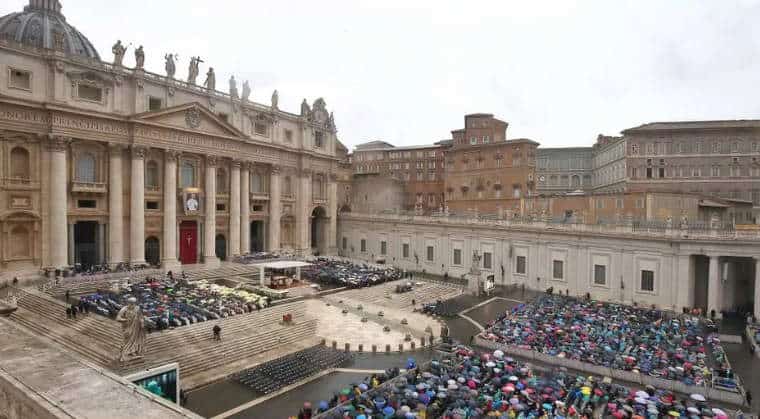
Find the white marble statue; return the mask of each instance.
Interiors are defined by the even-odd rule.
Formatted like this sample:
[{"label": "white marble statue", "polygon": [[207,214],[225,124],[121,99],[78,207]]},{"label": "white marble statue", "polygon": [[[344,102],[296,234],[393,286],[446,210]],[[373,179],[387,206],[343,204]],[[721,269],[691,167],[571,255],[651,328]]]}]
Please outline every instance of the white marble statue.
[{"label": "white marble statue", "polygon": [[124,56],[127,48],[122,44],[121,40],[117,40],[117,42],[113,45],[112,50],[113,55],[114,53],[114,57],[113,66],[122,66]]},{"label": "white marble statue", "polygon": [[250,83],[246,80],[243,84],[242,89],[242,98],[243,102],[248,102],[251,92]]},{"label": "white marble statue", "polygon": [[141,45],[134,51],[136,64],[135,67],[137,69],[143,69],[144,67],[145,59],[145,55],[144,50],[142,45]]},{"label": "white marble statue", "polygon": [[166,54],[165,57],[165,67],[166,73],[168,78],[174,78],[176,72],[176,68],[175,59],[177,58],[175,54]]},{"label": "white marble statue", "polygon": [[271,108],[274,109],[278,109],[278,105],[279,97],[278,91],[275,89],[272,95],[271,100]]},{"label": "white marble statue", "polygon": [[199,63],[204,62],[199,56],[191,57],[188,72],[188,78],[187,82],[191,84],[196,84],[196,81],[199,74]]},{"label": "white marble statue", "polygon": [[144,319],[140,307],[136,305],[137,300],[133,297],[128,298],[128,305],[123,307],[118,313],[116,317],[116,321],[122,324],[123,340],[120,352],[119,360],[123,362],[127,356],[139,357],[144,353],[146,335],[144,327]]},{"label": "white marble statue", "polygon": [[215,90],[216,82],[215,75],[213,67],[210,67],[206,75],[206,79],[204,83],[204,85],[209,91],[213,91]]},{"label": "white marble statue", "polygon": [[234,75],[232,75],[229,81],[229,93],[232,98],[238,98],[238,94],[237,83],[235,79]]}]

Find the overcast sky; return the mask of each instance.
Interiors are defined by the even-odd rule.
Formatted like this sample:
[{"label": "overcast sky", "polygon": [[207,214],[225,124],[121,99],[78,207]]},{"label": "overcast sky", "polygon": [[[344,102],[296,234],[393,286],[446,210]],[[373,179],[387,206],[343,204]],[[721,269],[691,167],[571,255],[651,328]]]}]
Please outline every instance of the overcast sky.
[{"label": "overcast sky", "polygon": [[[217,70],[217,86],[225,90],[231,73],[239,80],[251,80],[254,100],[268,104],[273,89],[279,89],[281,108],[298,113],[301,99],[325,98],[328,109],[334,111],[340,139],[349,147],[377,138],[399,145],[425,144],[450,137],[450,131],[462,127],[465,113],[488,112],[509,123],[508,138],[528,137],[546,146],[592,145],[598,133],[615,134],[626,128],[653,121],[672,120],[758,118],[760,114],[760,1],[542,1],[347,0],[343,1],[159,0],[61,0],[66,18],[92,41],[105,61],[112,60],[111,47],[116,39],[145,45],[147,70],[164,74],[163,53],[179,53],[178,77],[185,78],[190,55],[200,55],[204,60],[201,75],[209,64]],[[21,9],[29,0],[3,0],[2,14]],[[134,65],[133,49],[128,50],[125,64]]]}]

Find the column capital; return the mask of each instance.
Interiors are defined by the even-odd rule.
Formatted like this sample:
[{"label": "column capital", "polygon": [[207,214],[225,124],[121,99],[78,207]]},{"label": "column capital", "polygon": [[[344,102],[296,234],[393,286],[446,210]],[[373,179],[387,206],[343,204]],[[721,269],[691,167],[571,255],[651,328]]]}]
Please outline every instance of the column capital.
[{"label": "column capital", "polygon": [[48,141],[47,146],[49,151],[54,152],[65,152],[71,142],[71,137],[62,136],[58,135],[54,135],[50,134],[52,135],[48,135]]},{"label": "column capital", "polygon": [[147,154],[148,148],[144,146],[132,146],[131,148],[132,158],[135,159],[140,160],[144,159],[146,154]]},{"label": "column capital", "polygon": [[301,169],[299,173],[300,177],[309,178],[311,178],[313,174],[313,171],[310,169]]},{"label": "column capital", "polygon": [[178,157],[182,154],[181,153],[180,151],[168,149],[164,151],[164,156],[166,161],[177,161]]},{"label": "column capital", "polygon": [[232,169],[240,169],[243,163],[241,160],[234,159],[231,161],[231,165]]},{"label": "column capital", "polygon": [[128,148],[124,144],[114,143],[110,143],[109,142],[108,147],[109,152],[113,154],[120,153],[121,153]]},{"label": "column capital", "polygon": [[219,158],[215,156],[206,156],[205,161],[206,167],[215,167],[217,166],[219,162]]},{"label": "column capital", "polygon": [[270,169],[270,173],[273,175],[278,175],[280,174],[282,169],[281,166],[277,165],[271,165]]}]

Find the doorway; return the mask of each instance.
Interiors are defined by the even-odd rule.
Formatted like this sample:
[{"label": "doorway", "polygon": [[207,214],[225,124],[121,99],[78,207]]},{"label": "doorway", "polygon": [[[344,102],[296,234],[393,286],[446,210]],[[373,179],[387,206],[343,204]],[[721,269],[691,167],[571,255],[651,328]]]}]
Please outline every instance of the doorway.
[{"label": "doorway", "polygon": [[79,221],[74,226],[74,264],[80,264],[83,269],[87,269],[94,265],[99,264],[97,245],[98,247],[97,237],[98,223],[95,221]]},{"label": "doorway", "polygon": [[310,243],[312,250],[315,255],[318,255],[326,250],[324,240],[326,229],[327,215],[326,211],[323,207],[319,206],[312,211],[310,222],[311,223],[310,227],[311,239]]},{"label": "doorway", "polygon": [[250,252],[260,252],[264,251],[264,221],[261,220],[251,221],[250,228]]},{"label": "doorway", "polygon": [[215,250],[217,258],[222,261],[226,260],[226,254],[227,250],[226,243],[226,239],[224,235],[220,234],[215,237]]},{"label": "doorway", "polygon": [[197,248],[198,250],[198,229],[197,222],[193,221],[183,221],[180,225],[180,262],[183,264],[196,264],[198,259]]},{"label": "doorway", "polygon": [[154,236],[150,236],[145,241],[145,259],[147,263],[153,266],[160,266],[160,243],[158,238]]}]

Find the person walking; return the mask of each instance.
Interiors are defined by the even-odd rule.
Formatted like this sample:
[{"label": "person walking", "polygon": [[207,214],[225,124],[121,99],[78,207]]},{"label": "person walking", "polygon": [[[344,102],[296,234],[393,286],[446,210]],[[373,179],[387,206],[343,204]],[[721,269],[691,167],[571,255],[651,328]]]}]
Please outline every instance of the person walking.
[{"label": "person walking", "polygon": [[213,340],[217,341],[221,341],[221,327],[217,324],[213,327],[212,332],[213,330]]},{"label": "person walking", "polygon": [[752,405],[752,396],[750,391],[748,389],[745,394],[746,402],[747,400],[747,405],[751,407]]},{"label": "person walking", "polygon": [[72,317],[75,321],[77,317],[77,310],[76,306],[72,305],[71,308]]},{"label": "person walking", "polygon": [[72,312],[71,307],[67,306],[66,309],[66,314],[68,319],[71,319],[72,317]]}]

